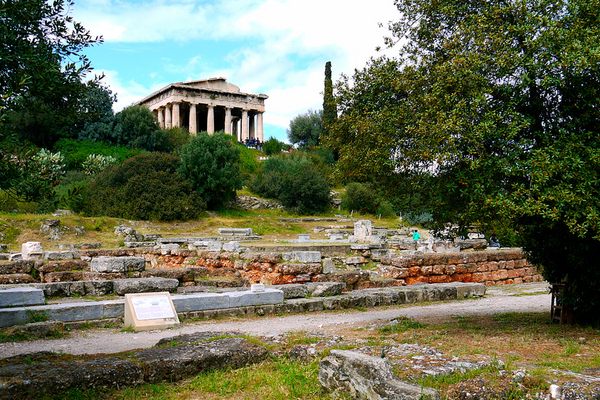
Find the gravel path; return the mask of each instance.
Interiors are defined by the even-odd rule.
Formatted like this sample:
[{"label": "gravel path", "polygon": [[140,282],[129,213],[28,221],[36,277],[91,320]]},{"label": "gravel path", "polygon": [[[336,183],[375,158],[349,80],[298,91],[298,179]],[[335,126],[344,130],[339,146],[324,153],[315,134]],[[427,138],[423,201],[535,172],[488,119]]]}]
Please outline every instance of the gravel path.
[{"label": "gravel path", "polygon": [[410,305],[371,309],[364,311],[349,310],[337,312],[322,312],[282,316],[268,316],[241,320],[196,322],[192,324],[185,324],[177,328],[161,331],[137,332],[138,333],[122,332],[118,329],[97,329],[72,332],[66,339],[40,340],[24,342],[0,344],[0,358],[41,351],[48,351],[78,354],[112,353],[154,346],[162,338],[183,334],[207,331],[234,331],[261,336],[274,336],[293,331],[304,331],[330,334],[341,328],[359,327],[379,321],[386,321],[402,316],[413,318],[420,321],[444,320],[458,315],[463,316],[486,315],[507,312],[549,312],[550,296],[543,292],[548,285],[542,283],[490,288],[485,298],[432,304],[422,306]]}]

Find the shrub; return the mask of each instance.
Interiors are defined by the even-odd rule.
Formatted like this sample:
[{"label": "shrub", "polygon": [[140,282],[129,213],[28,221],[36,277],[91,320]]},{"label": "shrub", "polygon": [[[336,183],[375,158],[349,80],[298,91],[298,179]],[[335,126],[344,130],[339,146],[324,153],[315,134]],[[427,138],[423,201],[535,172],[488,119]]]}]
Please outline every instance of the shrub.
[{"label": "shrub", "polygon": [[92,154],[114,157],[117,162],[122,162],[126,159],[141,153],[142,151],[138,149],[132,149],[125,146],[113,145],[107,143],[88,140],[82,140],[62,139],[55,144],[54,149],[61,152],[64,156],[67,170],[80,170],[86,159]]},{"label": "shrub", "polygon": [[179,127],[176,127],[168,129],[162,129],[155,132],[154,148],[153,149],[154,151],[167,152],[173,152],[177,150],[190,141],[191,137],[189,133],[186,129]]},{"label": "shrub", "polygon": [[362,213],[366,213],[375,214],[379,203],[378,197],[376,193],[370,185],[361,183],[354,182],[348,184],[346,187],[346,192],[343,194],[342,199],[341,207],[346,210],[351,211],[356,211]]},{"label": "shrub", "polygon": [[268,140],[263,143],[262,149],[263,151],[267,156],[274,155],[281,153],[282,150],[288,146],[284,143],[276,139],[277,138],[270,137]]},{"label": "shrub", "polygon": [[396,215],[396,213],[392,204],[392,203],[386,200],[381,200],[376,210],[375,214],[385,218],[389,218],[397,216]]},{"label": "shrub", "polygon": [[112,216],[133,219],[148,219],[168,221],[173,220],[184,220],[196,217],[203,208],[205,204],[199,196],[195,193],[191,184],[179,176],[176,172],[179,166],[179,159],[174,155],[163,153],[144,153],[125,161],[122,165],[112,166],[97,175],[86,190],[86,200],[84,209],[87,214]]},{"label": "shrub", "polygon": [[206,202],[210,208],[218,208],[235,198],[236,190],[242,188],[242,180],[240,174],[240,151],[237,145],[233,144],[229,135],[218,133],[211,135],[200,133],[180,149],[181,163],[179,170],[180,174],[191,182],[194,189]]},{"label": "shrub", "polygon": [[150,110],[143,106],[136,105],[125,108],[115,116],[115,124],[113,128],[112,139],[114,143],[136,148],[141,148],[152,151],[157,149],[157,140],[159,128],[154,116]]},{"label": "shrub", "polygon": [[300,155],[301,156],[285,156],[273,157],[265,161],[262,169],[257,175],[251,185],[252,190],[263,196],[278,199],[286,208],[299,213],[310,213],[324,211],[329,205],[330,188],[326,179],[311,159]]},{"label": "shrub", "polygon": [[88,175],[94,175],[108,167],[108,166],[116,163],[116,158],[110,156],[106,156],[95,154],[90,154],[83,163],[82,166],[83,172]]},{"label": "shrub", "polygon": [[260,167],[260,163],[258,159],[260,153],[258,150],[249,148],[242,144],[236,144],[236,145],[240,152],[240,173],[242,180],[242,184],[248,185],[256,174]]}]

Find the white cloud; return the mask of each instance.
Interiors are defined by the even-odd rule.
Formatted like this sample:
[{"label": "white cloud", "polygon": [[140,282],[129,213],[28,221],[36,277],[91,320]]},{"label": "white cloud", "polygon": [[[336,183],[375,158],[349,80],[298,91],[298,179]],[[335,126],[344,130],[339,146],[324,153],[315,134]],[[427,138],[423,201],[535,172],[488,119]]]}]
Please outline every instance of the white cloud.
[{"label": "white cloud", "polygon": [[[246,92],[259,92],[268,94],[265,118],[266,123],[286,128],[293,117],[308,110],[321,108],[325,61],[332,61],[335,79],[341,73],[351,74],[354,68],[361,68],[371,55],[375,55],[375,47],[382,46],[386,28],[378,28],[378,23],[385,23],[398,17],[392,0],[372,0],[368,2],[352,0],[251,0],[198,1],[188,0],[153,0],[144,3],[108,0],[92,0],[77,4],[76,18],[95,34],[102,34],[107,42],[140,42],[216,40],[240,40],[243,45],[227,56],[225,68],[218,61],[210,64],[218,66],[208,71],[198,55],[192,55],[185,65],[167,65],[171,72],[179,72],[182,81],[223,75]],[[158,78],[150,84],[135,82],[121,82],[116,71],[107,71],[107,81],[118,94],[120,108],[140,99],[170,82],[162,82]],[[295,60],[304,59],[299,66]]]}]

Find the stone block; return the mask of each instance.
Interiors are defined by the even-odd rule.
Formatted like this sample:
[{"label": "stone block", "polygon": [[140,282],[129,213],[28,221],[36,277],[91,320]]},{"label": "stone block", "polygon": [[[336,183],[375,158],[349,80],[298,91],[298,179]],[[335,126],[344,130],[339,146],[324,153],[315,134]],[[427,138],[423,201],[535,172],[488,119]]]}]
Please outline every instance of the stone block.
[{"label": "stone block", "polygon": [[113,289],[116,294],[123,295],[130,293],[159,292],[164,291],[175,292],[179,284],[178,279],[154,278],[117,279],[113,281]]},{"label": "stone block", "polygon": [[161,255],[169,255],[174,253],[172,252],[175,252],[180,249],[180,245],[176,243],[167,243],[165,244],[160,244],[160,251]]},{"label": "stone block", "polygon": [[287,261],[293,261],[303,263],[321,263],[321,256],[322,256],[320,251],[294,251],[292,252],[288,252],[282,254],[283,259]]},{"label": "stone block", "polygon": [[354,236],[357,241],[366,241],[372,235],[373,231],[372,226],[372,222],[369,220],[359,220],[354,223]]},{"label": "stone block", "polygon": [[265,288],[264,292],[240,291],[226,293],[229,298],[229,307],[241,307],[282,303],[284,298],[283,291],[277,289]]},{"label": "stone block", "polygon": [[347,350],[332,350],[329,356],[322,360],[319,367],[318,380],[324,388],[330,391],[348,394],[352,399],[377,400],[391,399],[414,400],[427,399],[436,400],[440,399],[439,393],[432,389],[403,382],[395,378],[390,365],[385,359]]},{"label": "stone block", "polygon": [[30,274],[24,274],[18,273],[16,274],[6,274],[0,275],[0,284],[27,284],[37,282]]},{"label": "stone block", "polygon": [[107,295],[113,293],[113,281],[107,280],[109,281],[85,281],[83,282],[85,290],[86,295],[95,296],[100,296]]},{"label": "stone block", "polygon": [[57,272],[43,273],[43,282],[47,283],[56,282],[80,281],[85,280],[83,271],[59,271]]},{"label": "stone block", "polygon": [[324,258],[322,262],[322,273],[325,274],[333,273],[336,271],[336,267],[334,262],[332,258]]},{"label": "stone block", "polygon": [[0,289],[0,308],[8,307],[40,305],[45,303],[45,299],[43,290],[31,287],[14,287],[16,288]]},{"label": "stone block", "polygon": [[74,251],[48,251],[44,253],[44,259],[47,260],[71,260],[76,259],[80,257],[79,253]]},{"label": "stone block", "polygon": [[0,253],[0,260],[9,260],[10,256],[10,254],[8,253]]},{"label": "stone block", "polygon": [[348,265],[355,265],[366,264],[368,261],[364,257],[360,256],[356,256],[352,257],[347,257],[344,261],[345,264]]},{"label": "stone block", "polygon": [[308,294],[308,288],[303,284],[285,284],[281,285],[273,285],[271,288],[281,290],[283,293],[284,299],[305,298]]},{"label": "stone block", "polygon": [[0,261],[0,274],[30,274],[34,266],[34,261],[30,260],[20,260],[12,261]]},{"label": "stone block", "polygon": [[308,290],[310,295],[314,297],[320,297],[335,296],[341,294],[346,287],[345,283],[341,282],[312,282],[306,284]]},{"label": "stone block", "polygon": [[240,243],[237,241],[232,241],[224,243],[223,244],[222,249],[224,250],[222,251],[233,252],[239,252],[240,250]]},{"label": "stone block", "polygon": [[278,267],[281,272],[285,275],[291,275],[308,274],[313,275],[322,273],[322,266],[320,263],[302,264],[289,264],[285,263],[287,264],[282,264]]},{"label": "stone block", "polygon": [[27,242],[22,244],[21,251],[22,259],[27,260],[40,260],[43,256],[43,250],[42,246],[40,242]]},{"label": "stone block", "polygon": [[101,256],[99,257],[92,258],[90,266],[92,271],[102,273],[109,272],[118,272],[122,273],[134,271],[143,271],[145,268],[145,259],[142,257],[127,256],[119,257]]},{"label": "stone block", "polygon": [[90,267],[87,262],[82,260],[62,260],[58,261],[51,261],[35,267],[39,272],[44,273],[66,271],[82,271],[86,270]]},{"label": "stone block", "polygon": [[195,294],[177,295],[173,295],[172,298],[173,302],[178,313],[185,312],[201,311],[205,310],[229,308],[230,299],[226,294],[220,293],[193,293]]},{"label": "stone block", "polygon": [[224,236],[252,236],[253,232],[251,228],[219,228],[218,231],[219,235]]},{"label": "stone block", "polygon": [[299,234],[298,237],[297,241],[300,242],[310,242],[310,235],[308,234]]}]

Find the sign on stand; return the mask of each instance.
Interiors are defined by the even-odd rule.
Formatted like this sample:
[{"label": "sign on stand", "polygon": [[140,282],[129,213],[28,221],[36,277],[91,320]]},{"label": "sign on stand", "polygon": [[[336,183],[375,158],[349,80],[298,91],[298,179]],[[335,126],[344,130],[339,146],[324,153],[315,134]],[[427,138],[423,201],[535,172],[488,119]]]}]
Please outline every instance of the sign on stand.
[{"label": "sign on stand", "polygon": [[136,331],[157,329],[161,329],[171,327],[180,323],[169,292],[157,292],[155,293],[146,293],[126,294],[125,297],[124,323],[125,327],[131,327]]}]

